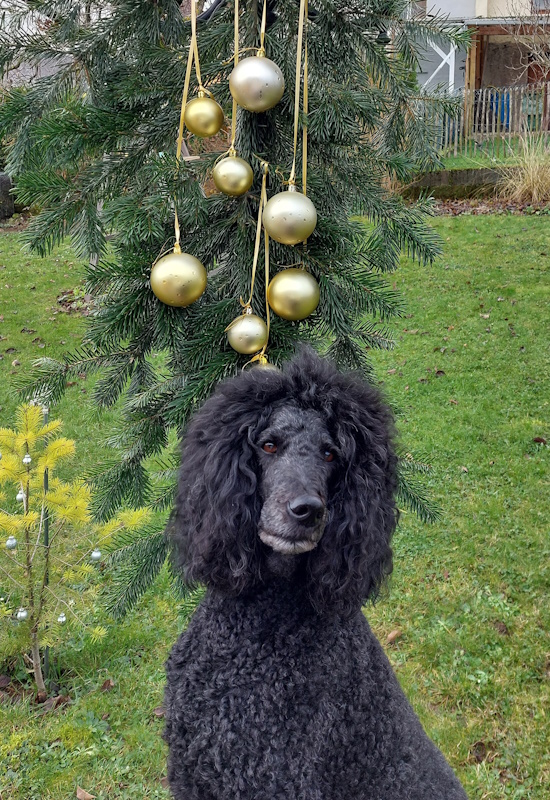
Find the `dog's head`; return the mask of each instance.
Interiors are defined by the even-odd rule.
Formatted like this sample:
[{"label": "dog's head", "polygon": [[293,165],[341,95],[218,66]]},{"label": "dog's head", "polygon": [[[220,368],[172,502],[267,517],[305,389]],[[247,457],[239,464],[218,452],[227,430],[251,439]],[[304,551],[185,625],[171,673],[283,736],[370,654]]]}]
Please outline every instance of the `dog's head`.
[{"label": "dog's head", "polygon": [[376,389],[353,375],[339,373],[331,363],[306,350],[279,370],[256,368],[222,384],[192,419],[184,440],[173,537],[187,582],[201,582],[231,594],[242,593],[272,579],[274,572],[290,574],[304,583],[316,609],[351,609],[376,592],[391,569],[390,541],[397,517],[394,501],[396,462],[392,444],[393,424],[391,415]]}]

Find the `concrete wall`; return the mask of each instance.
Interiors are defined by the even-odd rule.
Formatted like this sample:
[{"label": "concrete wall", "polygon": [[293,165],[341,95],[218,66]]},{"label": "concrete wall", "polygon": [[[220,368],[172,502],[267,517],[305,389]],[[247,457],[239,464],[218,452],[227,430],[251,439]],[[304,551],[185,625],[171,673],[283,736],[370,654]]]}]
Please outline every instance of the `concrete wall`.
[{"label": "concrete wall", "polygon": [[11,217],[14,213],[14,201],[13,196],[10,192],[12,186],[10,178],[6,173],[0,172],[0,221]]},{"label": "concrete wall", "polygon": [[428,13],[440,13],[448,15],[452,19],[471,19],[477,17],[485,18],[498,17],[531,16],[531,0],[435,0],[431,2],[427,0],[426,7]]},{"label": "concrete wall", "polygon": [[[527,17],[531,16],[531,0],[487,0],[487,13],[483,16],[492,17],[514,17],[516,16]],[[479,12],[476,16],[480,16]]]},{"label": "concrete wall", "polygon": [[427,12],[432,14],[439,13],[446,15],[453,19],[459,19],[470,18],[476,16],[476,0],[461,0],[457,1],[449,0],[436,0],[433,2],[427,1]]},{"label": "concrete wall", "polygon": [[511,41],[503,42],[497,37],[489,37],[485,52],[482,76],[482,87],[492,86],[499,87],[507,87],[515,85],[527,85],[527,72],[521,62],[521,53],[517,43]]}]

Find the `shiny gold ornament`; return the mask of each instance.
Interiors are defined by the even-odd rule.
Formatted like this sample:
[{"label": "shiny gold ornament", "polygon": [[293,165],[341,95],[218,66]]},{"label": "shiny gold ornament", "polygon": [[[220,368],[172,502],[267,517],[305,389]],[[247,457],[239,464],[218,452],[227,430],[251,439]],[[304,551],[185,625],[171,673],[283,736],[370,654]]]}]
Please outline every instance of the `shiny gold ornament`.
[{"label": "shiny gold ornament", "polygon": [[266,343],[268,334],[267,330],[267,326],[263,319],[252,313],[248,313],[236,318],[229,326],[227,330],[228,342],[233,349],[242,354],[250,355],[262,349]]},{"label": "shiny gold ornament", "polygon": [[235,155],[230,155],[217,162],[212,171],[212,176],[215,184],[218,189],[225,194],[233,197],[242,195],[249,190],[253,182],[253,171],[250,165],[243,159]]},{"label": "shiny gold ornament", "polygon": [[263,112],[275,106],[282,97],[285,85],[283,75],[280,69],[274,62],[262,55],[256,55],[241,60],[234,68],[229,78],[229,86],[231,94],[239,105],[249,111],[256,112]]},{"label": "shiny gold ornament", "polygon": [[307,239],[315,228],[317,221],[317,213],[312,201],[306,196],[291,186],[288,191],[281,192],[273,196],[267,203],[263,212],[263,225],[269,236],[278,242],[290,245],[294,245]]},{"label": "shiny gold ornament", "polygon": [[186,104],[184,115],[184,122],[190,132],[197,136],[202,138],[215,136],[220,130],[224,121],[224,113],[220,105],[212,98],[199,91],[198,96]]},{"label": "shiny gold ornament", "polygon": [[206,271],[202,263],[191,254],[173,252],[161,258],[153,265],[150,278],[152,291],[160,301],[168,305],[178,307],[186,307],[198,299],[206,289],[207,277]]},{"label": "shiny gold ornament", "polygon": [[268,301],[270,306],[277,315],[288,320],[303,320],[317,308],[320,297],[320,291],[318,283],[312,275],[303,269],[289,268],[283,270],[274,276],[268,287]]}]

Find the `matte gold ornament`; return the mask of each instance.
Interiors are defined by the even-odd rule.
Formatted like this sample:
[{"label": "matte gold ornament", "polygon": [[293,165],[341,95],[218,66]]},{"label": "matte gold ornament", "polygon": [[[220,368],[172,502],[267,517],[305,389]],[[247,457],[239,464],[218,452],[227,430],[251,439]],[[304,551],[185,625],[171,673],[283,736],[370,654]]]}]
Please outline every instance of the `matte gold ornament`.
[{"label": "matte gold ornament", "polygon": [[289,268],[283,270],[275,275],[268,286],[268,301],[270,306],[277,315],[288,320],[302,320],[309,316],[317,308],[320,297],[320,291],[318,283],[312,275],[303,269]]},{"label": "matte gold ornament", "polygon": [[224,121],[224,112],[220,105],[212,98],[199,91],[198,96],[186,104],[184,115],[184,122],[190,132],[199,137],[203,138],[215,136],[220,130]]},{"label": "matte gold ornament", "polygon": [[275,371],[279,371],[275,365],[270,363],[266,355],[261,355],[253,365],[258,368],[267,369]]},{"label": "matte gold ornament", "polygon": [[207,282],[207,275],[203,264],[195,257],[187,253],[172,252],[162,257],[153,265],[150,278],[152,291],[159,300],[168,305],[178,307],[185,307],[196,301],[204,293]]},{"label": "matte gold ornament", "polygon": [[306,196],[291,186],[288,191],[281,192],[273,196],[267,203],[263,212],[263,225],[269,236],[278,242],[289,245],[294,245],[308,238],[315,228],[317,221],[317,213],[312,201]]},{"label": "matte gold ornament", "polygon": [[253,182],[253,171],[250,165],[243,159],[235,155],[230,155],[217,162],[213,169],[212,174],[213,179],[216,186],[221,192],[231,197],[240,196],[246,193],[250,188]]},{"label": "matte gold ornament", "polygon": [[263,319],[252,313],[246,313],[235,319],[229,326],[227,330],[228,342],[233,349],[242,354],[250,355],[262,349],[267,342],[268,333],[266,324]]},{"label": "matte gold ornament", "polygon": [[242,59],[234,68],[229,78],[229,86],[231,94],[239,105],[249,111],[256,112],[263,112],[275,106],[283,95],[285,86],[283,73],[275,63],[262,54]]}]

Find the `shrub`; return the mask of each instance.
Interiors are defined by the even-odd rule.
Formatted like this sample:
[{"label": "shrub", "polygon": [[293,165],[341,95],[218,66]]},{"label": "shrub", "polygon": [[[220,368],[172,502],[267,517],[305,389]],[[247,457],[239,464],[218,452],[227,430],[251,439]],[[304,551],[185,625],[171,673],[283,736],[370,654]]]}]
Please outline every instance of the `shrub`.
[{"label": "shrub", "polygon": [[[99,590],[98,569],[102,560],[101,548],[106,548],[114,537],[122,531],[139,529],[150,519],[150,512],[145,509],[125,511],[99,527],[91,521],[89,488],[82,480],[64,481],[55,475],[56,468],[75,453],[75,442],[60,436],[61,422],[57,420],[46,422],[40,406],[22,405],[16,412],[16,429],[0,428],[0,486],[5,491],[0,497],[0,531],[7,537],[0,552],[0,587],[3,595],[0,610],[7,623],[0,626],[0,656],[7,657],[30,652],[34,677],[39,692],[45,692],[41,648],[55,644],[67,629],[85,625],[81,613]],[[102,626],[91,628],[92,638],[99,638],[107,632]]]},{"label": "shrub", "polygon": [[516,166],[500,167],[501,176],[495,189],[501,198],[519,203],[527,202],[540,203],[550,201],[550,150],[546,135],[527,133],[520,138]]}]

